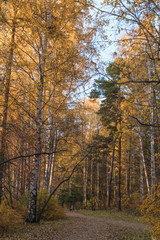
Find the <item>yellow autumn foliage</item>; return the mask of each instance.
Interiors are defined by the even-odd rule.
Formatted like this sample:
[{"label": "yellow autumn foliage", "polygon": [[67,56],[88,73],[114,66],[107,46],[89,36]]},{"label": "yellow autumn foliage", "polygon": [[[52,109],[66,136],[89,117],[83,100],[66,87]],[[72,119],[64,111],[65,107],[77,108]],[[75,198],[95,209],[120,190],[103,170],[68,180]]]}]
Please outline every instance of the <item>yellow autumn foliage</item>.
[{"label": "yellow autumn foliage", "polygon": [[143,202],[142,206],[140,208],[141,211],[145,220],[150,224],[151,228],[151,233],[154,237],[157,240],[159,240],[160,238],[160,184],[157,184],[156,188],[156,192],[152,195],[148,195],[146,199]]},{"label": "yellow autumn foliage", "polygon": [[15,209],[11,208],[11,206],[10,206],[4,201],[3,201],[0,206],[0,228],[1,232],[5,232],[9,230],[11,228],[17,224],[22,222],[22,216],[20,212]]},{"label": "yellow autumn foliage", "polygon": [[[42,215],[42,219],[45,220],[54,220],[59,219],[64,217],[64,212],[60,205],[57,202],[57,198],[54,196],[53,196],[48,203],[43,214]],[[19,200],[14,203],[15,209],[20,213],[22,218],[25,220],[27,220],[28,208],[29,194],[23,194]],[[37,201],[37,213],[39,213],[49,196],[49,194],[47,190],[42,190],[38,192]]]},{"label": "yellow autumn foliage", "polygon": [[[64,211],[61,206],[57,203],[57,199],[56,196],[52,196],[45,209],[45,210],[42,215],[41,219],[45,220],[50,221],[58,219],[64,218],[65,214],[64,215]],[[38,193],[37,206],[37,210],[40,211],[45,203],[49,196],[49,194],[47,190],[43,190]]]}]

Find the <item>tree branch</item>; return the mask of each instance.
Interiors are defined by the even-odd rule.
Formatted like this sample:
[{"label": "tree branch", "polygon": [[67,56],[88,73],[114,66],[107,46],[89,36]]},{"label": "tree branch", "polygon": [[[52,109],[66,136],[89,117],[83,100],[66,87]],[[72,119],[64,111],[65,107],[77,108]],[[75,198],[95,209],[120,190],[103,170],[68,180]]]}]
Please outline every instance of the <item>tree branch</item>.
[{"label": "tree branch", "polygon": [[41,155],[51,155],[51,154],[65,151],[67,150],[61,150],[59,151],[47,152],[35,153],[28,155],[21,155],[7,160],[0,163],[0,166],[6,163],[8,163],[14,160],[18,160],[17,159],[29,157]]},{"label": "tree branch", "polygon": [[65,182],[69,181],[76,169],[79,165],[90,153],[89,151],[74,167],[71,172],[69,176],[61,181],[55,188],[51,193],[48,198],[44,205],[43,206],[39,214],[38,213],[37,222],[39,222],[44,211],[47,205],[51,198],[60,186]]},{"label": "tree branch", "polygon": [[155,125],[143,123],[137,118],[133,116],[129,116],[132,118],[136,120],[140,125],[145,126],[153,127],[158,128],[160,127],[160,125]]}]

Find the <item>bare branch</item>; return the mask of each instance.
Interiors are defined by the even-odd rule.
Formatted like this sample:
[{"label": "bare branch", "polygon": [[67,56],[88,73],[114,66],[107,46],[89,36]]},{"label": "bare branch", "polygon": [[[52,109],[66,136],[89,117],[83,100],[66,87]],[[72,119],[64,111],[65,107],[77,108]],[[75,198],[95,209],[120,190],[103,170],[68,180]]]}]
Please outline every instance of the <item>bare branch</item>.
[{"label": "bare branch", "polygon": [[37,218],[37,222],[39,222],[44,211],[47,205],[51,198],[60,186],[65,182],[69,181],[75,171],[79,165],[90,153],[89,151],[74,167],[71,172],[69,176],[61,181],[55,188],[51,193],[48,198],[41,210]]},{"label": "bare branch", "polygon": [[158,128],[160,127],[160,125],[155,125],[143,123],[137,118],[133,116],[129,116],[132,118],[136,120],[140,125],[145,126],[153,127]]},{"label": "bare branch", "polygon": [[50,155],[54,153],[57,153],[66,151],[68,150],[62,150],[58,151],[48,152],[35,153],[28,155],[21,155],[7,160],[0,163],[0,166],[6,163],[8,163],[15,160],[22,158],[33,157],[31,156],[45,155]]}]

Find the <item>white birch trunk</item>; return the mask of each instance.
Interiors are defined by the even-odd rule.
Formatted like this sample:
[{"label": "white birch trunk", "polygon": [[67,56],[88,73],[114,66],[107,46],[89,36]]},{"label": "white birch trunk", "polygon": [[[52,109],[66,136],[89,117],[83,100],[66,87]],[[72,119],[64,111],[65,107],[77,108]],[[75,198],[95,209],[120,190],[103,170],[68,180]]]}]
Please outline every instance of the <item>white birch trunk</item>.
[{"label": "white birch trunk", "polygon": [[[154,126],[153,128],[154,120],[154,90],[151,82],[150,85],[150,97],[149,101],[150,115],[150,138],[151,154],[151,191],[152,195],[155,191],[155,190],[154,186],[156,182],[155,179],[156,181],[155,166],[155,155],[154,144],[155,146],[154,141]],[[150,83],[152,79],[151,78],[151,66],[149,60],[148,63],[148,76]]]},{"label": "white birch trunk", "polygon": [[29,209],[28,210],[28,221],[32,223],[37,221],[36,214],[37,216],[36,210],[37,212],[37,192],[39,187],[40,181],[40,166],[41,162],[42,136],[42,104],[43,100],[44,80],[44,67],[46,58],[47,40],[47,35],[48,34],[44,33],[44,37],[42,33],[41,39],[41,43],[40,48],[41,46],[41,50],[39,53],[39,80],[37,88],[37,107],[36,116],[37,114],[36,122],[35,151],[36,155],[35,155],[33,160],[32,175],[30,189]]},{"label": "white birch trunk", "polygon": [[[51,191],[53,179],[54,172],[54,168],[55,158],[56,154],[55,154],[57,142],[57,130],[55,134],[53,134],[52,128],[50,131],[49,146],[49,153],[54,152],[54,153],[48,155],[48,160],[46,161],[45,170],[44,188],[45,189],[49,190],[49,192]],[[54,126],[50,127],[53,128],[53,127]],[[53,136],[54,135],[56,136]]]},{"label": "white birch trunk", "polygon": [[[144,171],[146,183],[147,188],[147,192],[150,193],[150,189],[148,177],[146,165],[144,154],[143,145],[142,133],[140,124],[138,121],[138,132],[139,136],[140,148],[140,156],[142,160]],[[139,105],[137,102],[137,112],[138,118],[140,121],[139,114]]]},{"label": "white birch trunk", "polygon": [[36,222],[36,218],[37,200],[37,196],[38,186],[40,178],[40,172],[41,154],[41,116],[42,100],[42,96],[43,88],[42,90],[43,85],[41,85],[41,89],[39,86],[38,91],[37,110],[36,130],[36,138],[35,153],[38,155],[35,155],[33,160],[32,175],[30,189],[29,209],[28,212],[28,221],[32,223],[35,222]]},{"label": "white birch trunk", "polygon": [[150,137],[151,153],[151,193],[153,194],[155,192],[155,188],[154,187],[156,182],[155,165],[155,155],[154,144],[155,146],[154,141],[154,126],[153,128],[154,120],[154,110],[153,89],[152,85],[150,85],[151,96],[150,99],[150,126],[151,124],[150,129]]},{"label": "white birch trunk", "polygon": [[[138,121],[138,131],[139,139],[140,147],[139,145],[140,153],[140,157],[142,161],[144,170],[145,179],[147,188],[147,192],[150,193],[150,189],[148,177],[147,171],[145,158],[144,156],[143,143],[142,132],[140,123]],[[137,109],[137,117],[139,121],[140,119],[140,115],[139,117],[140,111],[140,107],[139,103],[137,99],[137,96],[136,98],[136,104],[135,102]],[[137,88],[136,90],[136,95],[137,93]]]},{"label": "white birch trunk", "polygon": [[55,159],[56,154],[55,151],[56,153],[57,139],[57,132],[56,130],[56,135],[54,141],[54,153],[50,156],[52,156],[51,161],[50,175],[49,178],[49,191],[51,194],[53,182],[54,173]]},{"label": "white birch trunk", "polygon": [[144,187],[143,174],[143,160],[141,156],[140,157],[140,195],[143,196],[144,194]]},{"label": "white birch trunk", "polygon": [[[152,195],[155,191],[155,190],[154,186],[156,182],[155,165],[155,158],[154,141],[154,126],[153,128],[154,120],[154,91],[152,83],[150,83],[150,97],[149,101],[150,115],[150,138],[151,154],[151,191]],[[148,77],[150,82],[152,81],[151,76],[151,65],[149,60],[148,63]]]},{"label": "white birch trunk", "polygon": [[[48,155],[48,159],[46,160],[45,169],[44,187],[44,189],[48,189],[50,192],[53,180],[54,167],[55,157],[55,153]],[[48,132],[49,138],[48,140],[49,144],[49,153],[54,152],[56,151],[57,139],[57,130],[55,130],[53,128],[54,122],[53,115],[53,111],[50,110],[50,109],[48,110],[49,116],[48,122],[49,126]],[[51,94],[51,80],[50,82],[49,95],[53,94],[52,95],[52,108],[53,110],[54,100],[54,90]],[[55,131],[55,133],[53,132]]]},{"label": "white birch trunk", "polygon": [[144,154],[143,147],[142,133],[141,128],[139,123],[137,124],[139,125],[138,128],[139,135],[140,149],[140,156],[142,160],[144,171],[146,183],[148,193],[150,193],[150,189],[148,177],[146,165]]}]

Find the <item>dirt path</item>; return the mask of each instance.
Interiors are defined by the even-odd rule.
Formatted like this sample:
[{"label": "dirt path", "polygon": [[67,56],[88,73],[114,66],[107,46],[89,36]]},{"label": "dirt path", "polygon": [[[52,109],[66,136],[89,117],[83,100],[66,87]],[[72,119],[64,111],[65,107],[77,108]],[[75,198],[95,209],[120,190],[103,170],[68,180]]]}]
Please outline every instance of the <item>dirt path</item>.
[{"label": "dirt path", "polygon": [[[53,222],[45,222],[38,225],[27,225],[25,229],[20,233],[16,233],[11,236],[6,237],[1,239],[7,240],[11,239],[18,240],[18,239],[25,240],[54,240],[110,240],[117,240],[130,239],[130,235],[134,236],[134,233],[145,230],[146,226],[142,224],[130,223],[125,222],[117,220],[109,219],[102,217],[97,217],[87,216],[80,214],[76,212],[68,212],[66,220],[61,220]],[[147,239],[146,237],[142,239]]]}]

